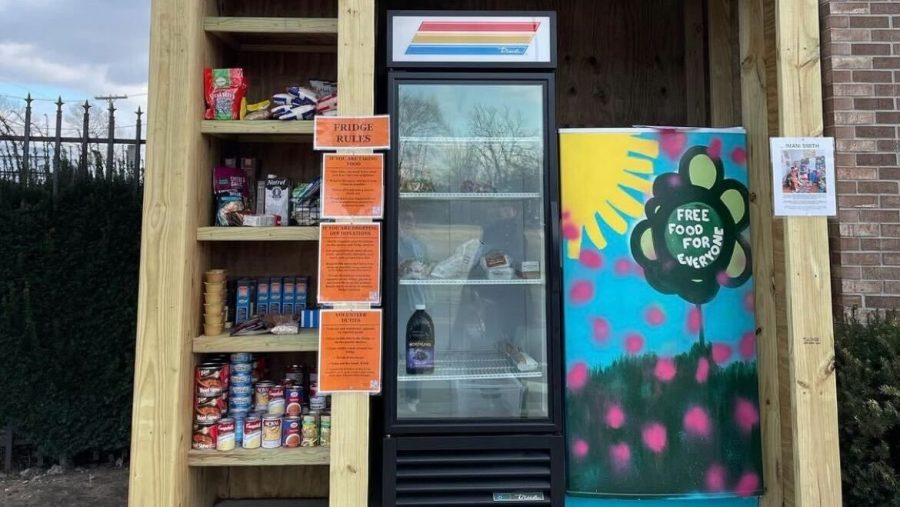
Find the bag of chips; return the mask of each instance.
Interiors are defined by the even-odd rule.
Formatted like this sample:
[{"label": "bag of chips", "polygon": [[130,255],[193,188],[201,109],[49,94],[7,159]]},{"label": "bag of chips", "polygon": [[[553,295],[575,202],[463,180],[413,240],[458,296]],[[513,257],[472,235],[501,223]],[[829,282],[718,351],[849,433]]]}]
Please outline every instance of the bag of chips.
[{"label": "bag of chips", "polygon": [[204,72],[204,88],[207,108],[205,114],[205,120],[239,120],[241,113],[241,105],[247,90],[247,84],[243,74],[243,69],[238,68],[226,69],[218,69],[206,68]]}]

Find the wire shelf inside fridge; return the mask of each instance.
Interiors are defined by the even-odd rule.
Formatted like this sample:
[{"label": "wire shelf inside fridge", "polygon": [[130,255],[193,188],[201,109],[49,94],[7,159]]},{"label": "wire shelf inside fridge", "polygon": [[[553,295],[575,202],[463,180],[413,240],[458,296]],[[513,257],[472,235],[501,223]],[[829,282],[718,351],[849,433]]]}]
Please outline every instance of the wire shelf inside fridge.
[{"label": "wire shelf inside fridge", "polygon": [[539,378],[544,377],[543,368],[539,367],[532,371],[520,371],[504,353],[490,351],[476,352],[443,351],[437,353],[438,357],[434,362],[435,366],[433,373],[413,374],[406,373],[405,365],[402,359],[398,365],[398,382],[415,382],[460,380],[478,380],[520,378]]}]

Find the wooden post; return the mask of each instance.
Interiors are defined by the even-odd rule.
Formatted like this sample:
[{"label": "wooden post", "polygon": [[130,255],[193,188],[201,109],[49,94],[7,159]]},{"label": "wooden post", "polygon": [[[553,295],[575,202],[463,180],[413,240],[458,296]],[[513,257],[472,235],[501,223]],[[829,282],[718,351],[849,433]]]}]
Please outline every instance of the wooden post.
[{"label": "wooden post", "polygon": [[194,0],[154,0],[152,4],[150,53],[149,114],[154,120],[148,127],[139,284],[129,499],[129,507],[206,507],[212,504],[214,488],[203,479],[206,472],[188,467],[187,456],[191,443],[192,393],[192,367],[191,338],[198,334],[200,300],[197,231],[201,193],[207,193],[208,182],[202,168],[213,164],[209,144],[201,138],[200,127],[204,106],[199,93],[202,88],[202,69],[208,54],[206,38],[202,30],[205,3]]},{"label": "wooden post", "polygon": [[[332,397],[333,420],[329,498],[329,507],[356,507],[368,505],[369,457],[369,395],[365,393],[334,393]],[[374,113],[374,77],[375,11],[374,0],[338,0],[338,81],[340,88],[339,113],[343,115],[359,114],[364,115]]]},{"label": "wooden post", "polygon": [[727,127],[736,126],[739,112],[735,110],[737,90],[736,91],[734,52],[737,41],[733,27],[734,16],[737,5],[730,0],[709,0],[707,4],[707,41],[709,69],[709,105],[710,127]]},{"label": "wooden post", "polygon": [[684,0],[685,66],[687,114],[687,125],[692,126],[706,126],[708,122],[707,99],[706,59],[703,0]]},{"label": "wooden post", "polygon": [[[789,352],[794,485],[794,504],[799,507],[841,505],[841,481],[838,443],[830,264],[826,217],[791,217],[784,220],[787,330]],[[818,0],[776,0],[776,40],[779,123],[780,136],[821,136],[823,131],[822,89],[819,47]]]},{"label": "wooden post", "polygon": [[781,507],[783,502],[781,426],[778,374],[777,314],[775,300],[772,183],[769,161],[767,75],[764,0],[739,0],[739,23],[741,66],[741,99],[743,124],[747,130],[748,144],[748,166],[751,196],[750,201],[751,235],[757,329],[758,370],[763,452],[763,473],[766,492],[761,499],[761,507]]}]

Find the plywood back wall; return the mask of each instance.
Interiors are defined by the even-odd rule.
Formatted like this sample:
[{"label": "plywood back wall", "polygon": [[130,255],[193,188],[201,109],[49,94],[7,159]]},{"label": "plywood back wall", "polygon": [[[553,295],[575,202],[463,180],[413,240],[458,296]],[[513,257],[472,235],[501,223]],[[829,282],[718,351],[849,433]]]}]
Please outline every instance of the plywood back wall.
[{"label": "plywood back wall", "polygon": [[[687,119],[684,53],[685,37],[682,0],[458,0],[445,0],[440,3],[440,9],[481,10],[556,10],[558,19],[557,117],[560,127],[616,127],[636,125],[685,125]],[[384,9],[435,9],[435,3],[422,0],[383,0]]]}]

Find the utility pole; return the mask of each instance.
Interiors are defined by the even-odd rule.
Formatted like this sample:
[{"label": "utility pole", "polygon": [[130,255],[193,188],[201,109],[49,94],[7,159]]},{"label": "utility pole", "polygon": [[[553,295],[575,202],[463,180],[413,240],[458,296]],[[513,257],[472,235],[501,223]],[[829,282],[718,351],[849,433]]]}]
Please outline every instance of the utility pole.
[{"label": "utility pole", "polygon": [[115,109],[114,104],[115,100],[123,100],[129,97],[126,95],[108,95],[106,96],[94,96],[95,100],[104,100],[108,101],[109,109],[107,148],[106,173],[107,180],[112,177],[114,166],[114,149],[115,127]]}]

